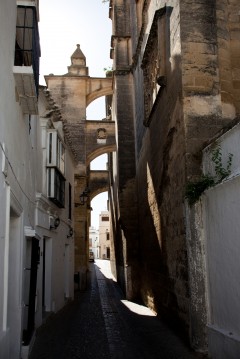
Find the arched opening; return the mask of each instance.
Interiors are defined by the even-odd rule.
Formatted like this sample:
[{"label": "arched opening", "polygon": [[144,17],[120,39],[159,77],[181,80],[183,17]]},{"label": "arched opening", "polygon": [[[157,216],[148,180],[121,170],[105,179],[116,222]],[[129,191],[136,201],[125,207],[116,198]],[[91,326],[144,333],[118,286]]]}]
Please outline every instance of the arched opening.
[{"label": "arched opening", "polygon": [[91,161],[90,165],[90,169],[93,170],[107,170],[107,166],[108,160],[107,154],[102,154],[104,155],[101,155],[97,157],[92,161]]},{"label": "arched opening", "polygon": [[93,199],[91,202],[91,206],[92,210],[91,213],[91,226],[97,228],[98,230],[99,226],[99,216],[102,211],[107,211],[108,209],[108,194],[107,192],[103,192],[101,193],[95,197]]},{"label": "arched opening", "polygon": [[[91,209],[92,207],[91,216],[91,226],[93,226],[96,228],[100,227],[99,226],[99,215],[101,211],[106,211],[108,207],[108,202],[107,204],[108,199],[108,195],[107,191],[100,193],[93,198],[91,202]],[[106,153],[97,157],[92,161],[90,163],[90,169],[93,171],[105,171],[107,170],[108,162],[108,156]]]},{"label": "arched opening", "polygon": [[99,98],[90,103],[86,110],[87,121],[88,120],[94,120],[99,121],[105,118],[106,116],[106,112],[105,97],[103,96]]},{"label": "arched opening", "polygon": [[[92,199],[91,203],[91,207],[94,209],[91,212],[91,225],[89,229],[89,253],[92,252],[95,259],[110,259],[110,218],[108,210],[108,192],[103,192]],[[108,234],[108,238],[106,237]]]}]

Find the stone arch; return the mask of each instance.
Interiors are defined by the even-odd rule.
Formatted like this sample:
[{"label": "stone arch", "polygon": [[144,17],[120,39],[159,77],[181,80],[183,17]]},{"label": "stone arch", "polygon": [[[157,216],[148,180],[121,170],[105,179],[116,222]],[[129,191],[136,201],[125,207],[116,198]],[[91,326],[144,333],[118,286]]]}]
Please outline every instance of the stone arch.
[{"label": "stone arch", "polygon": [[89,104],[86,108],[86,121],[100,121],[104,119],[106,119],[106,104],[105,97],[101,97],[97,98]]},{"label": "stone arch", "polygon": [[109,86],[108,88],[104,88],[96,90],[97,91],[92,92],[86,96],[86,106],[90,105],[90,103],[91,103],[98,98],[105,96],[112,95],[113,93],[112,87]]},{"label": "stone arch", "polygon": [[108,192],[108,185],[106,185],[105,188],[99,188],[91,192],[90,198],[90,202],[91,201],[98,195],[105,192]]},{"label": "stone arch", "polygon": [[89,163],[97,157],[101,155],[107,153],[105,154],[110,153],[116,151],[116,144],[110,144],[112,145],[108,145],[102,146],[96,149],[87,155],[86,162],[87,166],[91,164]]},{"label": "stone arch", "polygon": [[89,188],[91,189],[90,194],[90,200],[91,200],[99,194],[103,192],[108,191],[109,187],[109,175],[108,171],[104,170],[92,170],[94,171],[90,171],[89,182]]}]

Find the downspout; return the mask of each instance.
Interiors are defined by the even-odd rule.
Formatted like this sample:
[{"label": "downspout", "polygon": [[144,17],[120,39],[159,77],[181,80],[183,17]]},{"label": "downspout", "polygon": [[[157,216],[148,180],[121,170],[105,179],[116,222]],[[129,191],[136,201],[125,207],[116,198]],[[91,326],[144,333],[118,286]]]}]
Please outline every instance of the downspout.
[{"label": "downspout", "polygon": [[4,274],[3,279],[4,283],[3,288],[3,331],[7,331],[7,319],[8,299],[8,283],[9,263],[9,237],[10,217],[10,187],[5,181],[6,185],[6,215],[5,232],[5,236],[4,257]]}]

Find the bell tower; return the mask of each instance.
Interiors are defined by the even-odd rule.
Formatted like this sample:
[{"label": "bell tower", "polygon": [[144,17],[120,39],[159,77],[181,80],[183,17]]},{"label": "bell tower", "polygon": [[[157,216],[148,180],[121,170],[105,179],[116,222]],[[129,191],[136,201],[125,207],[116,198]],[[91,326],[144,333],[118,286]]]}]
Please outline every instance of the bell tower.
[{"label": "bell tower", "polygon": [[71,76],[88,76],[88,67],[86,67],[86,58],[80,48],[80,44],[77,44],[77,48],[71,57],[71,64],[72,65],[68,66],[68,75]]},{"label": "bell tower", "polygon": [[104,153],[111,152],[116,150],[115,136],[115,122],[108,120],[86,120],[86,109],[89,104],[98,98],[104,96],[111,96],[113,91],[113,79],[110,77],[101,78],[89,76],[86,64],[86,58],[80,48],[79,43],[71,57],[71,64],[68,68],[68,72],[63,75],[57,75],[51,74],[45,77],[48,89],[55,106],[61,113],[64,126],[65,135],[74,156],[76,165],[75,169],[74,200],[74,226],[75,254],[75,273],[79,273],[79,285],[80,289],[84,289],[86,285],[86,276],[88,265],[88,230],[90,222],[90,201],[95,195],[108,188],[108,173],[104,173],[90,170],[90,162],[96,157]]}]

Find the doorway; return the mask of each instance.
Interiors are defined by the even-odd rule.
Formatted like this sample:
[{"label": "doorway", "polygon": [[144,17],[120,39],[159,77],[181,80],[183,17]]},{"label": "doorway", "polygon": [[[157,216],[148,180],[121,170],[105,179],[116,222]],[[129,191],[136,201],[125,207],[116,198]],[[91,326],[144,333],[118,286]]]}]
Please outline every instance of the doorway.
[{"label": "doorway", "polygon": [[65,244],[64,262],[64,291],[65,299],[69,298],[69,267],[70,259],[69,244]]},{"label": "doorway", "polygon": [[43,242],[42,263],[42,307],[43,319],[52,309],[52,304],[51,306],[52,300],[52,263],[52,239],[44,236],[43,238]]},{"label": "doorway", "polygon": [[38,267],[40,259],[40,252],[39,241],[36,237],[32,237],[31,242],[31,265],[28,269],[30,272],[30,278],[29,287],[28,302],[26,305],[28,309],[27,312],[27,327],[23,332],[23,343],[24,345],[28,345],[31,339],[34,330],[35,324],[35,311],[36,299],[37,279],[37,275]]}]

